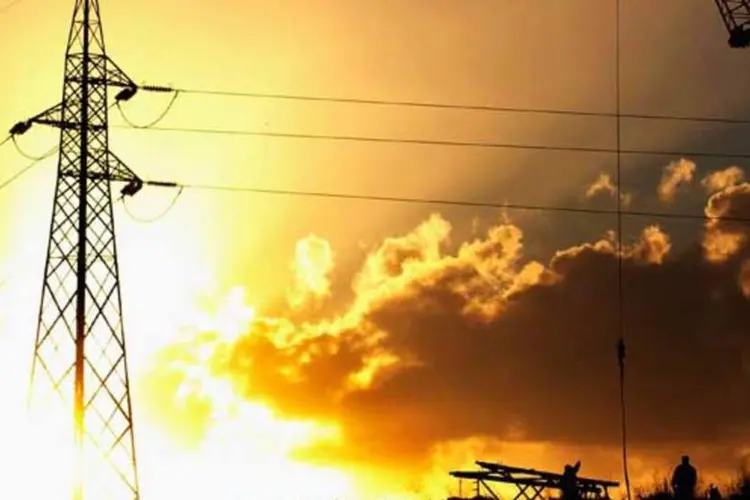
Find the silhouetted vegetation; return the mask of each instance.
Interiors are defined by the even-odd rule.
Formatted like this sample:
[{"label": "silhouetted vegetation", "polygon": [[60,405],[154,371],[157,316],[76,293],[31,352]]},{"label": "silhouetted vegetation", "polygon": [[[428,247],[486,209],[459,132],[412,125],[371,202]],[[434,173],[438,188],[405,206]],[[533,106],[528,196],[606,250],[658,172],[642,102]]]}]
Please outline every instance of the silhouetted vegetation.
[{"label": "silhouetted vegetation", "polygon": [[[740,473],[736,479],[726,484],[717,484],[723,500],[750,500],[750,468]],[[657,481],[651,486],[647,488],[637,489],[634,496],[639,500],[673,500],[674,496],[670,487],[667,479]],[[709,498],[708,493],[709,484],[701,484],[697,492],[698,498]]]}]

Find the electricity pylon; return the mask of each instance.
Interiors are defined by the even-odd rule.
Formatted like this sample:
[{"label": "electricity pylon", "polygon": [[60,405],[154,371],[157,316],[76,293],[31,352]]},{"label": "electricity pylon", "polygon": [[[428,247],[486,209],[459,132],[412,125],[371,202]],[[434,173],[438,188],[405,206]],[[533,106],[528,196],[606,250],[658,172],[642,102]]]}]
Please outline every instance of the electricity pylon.
[{"label": "electricity pylon", "polygon": [[60,128],[59,158],[55,193],[31,376],[32,392],[30,401],[35,407],[40,398],[39,382],[72,413],[76,468],[73,497],[77,500],[139,500],[139,492],[125,338],[122,318],[119,274],[111,186],[111,182],[124,182],[123,196],[132,196],[141,189],[144,182],[108,149],[108,86],[122,88],[114,101],[128,100],[137,92],[137,85],[107,56],[98,0],[76,0],[66,52],[62,103],[12,127],[11,135],[24,134],[34,123]]},{"label": "electricity pylon", "polygon": [[745,48],[750,46],[750,0],[714,0],[729,34],[728,44],[733,48]]}]

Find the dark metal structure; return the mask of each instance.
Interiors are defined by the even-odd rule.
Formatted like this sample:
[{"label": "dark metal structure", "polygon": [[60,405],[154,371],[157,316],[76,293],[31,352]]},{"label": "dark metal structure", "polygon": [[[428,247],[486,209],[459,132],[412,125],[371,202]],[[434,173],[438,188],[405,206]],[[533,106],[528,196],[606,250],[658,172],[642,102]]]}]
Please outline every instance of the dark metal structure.
[{"label": "dark metal structure", "polygon": [[[500,498],[492,489],[490,483],[502,483],[514,485],[518,491],[512,500],[537,500],[543,498],[543,494],[548,490],[560,490],[562,475],[533,469],[508,466],[496,463],[477,461],[480,470],[474,471],[454,471],[449,474],[460,480],[466,479],[475,482],[475,498],[492,498],[496,500]],[[578,477],[577,485],[580,498],[589,500],[610,499],[608,489],[619,486],[618,482]]]},{"label": "dark metal structure", "polygon": [[728,44],[733,48],[745,48],[750,46],[750,0],[714,0],[718,8],[729,35]]},{"label": "dark metal structure", "polygon": [[114,101],[127,100],[134,96],[138,88],[107,55],[98,0],[76,0],[67,47],[62,102],[24,122],[19,123],[10,131],[13,136],[25,133],[34,123],[60,128],[58,169],[31,377],[31,402],[35,407],[45,387],[73,413],[76,456],[75,500],[138,500],[139,494],[125,338],[123,325],[111,182],[124,182],[122,196],[133,196],[144,184],[108,147],[108,86],[122,88]]}]

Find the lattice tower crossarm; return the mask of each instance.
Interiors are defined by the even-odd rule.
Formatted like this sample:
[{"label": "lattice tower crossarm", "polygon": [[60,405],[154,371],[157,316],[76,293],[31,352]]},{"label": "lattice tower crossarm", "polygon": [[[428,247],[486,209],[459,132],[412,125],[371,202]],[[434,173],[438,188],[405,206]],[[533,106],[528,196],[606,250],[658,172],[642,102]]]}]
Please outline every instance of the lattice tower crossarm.
[{"label": "lattice tower crossarm", "polygon": [[30,401],[32,408],[52,398],[73,416],[77,470],[73,498],[77,500],[139,500],[139,490],[125,338],[123,323],[111,185],[113,181],[126,183],[122,195],[134,195],[143,183],[125,164],[108,150],[108,86],[125,88],[117,98],[128,99],[135,93],[136,85],[107,57],[98,0],[76,0],[66,52],[62,102],[13,128],[12,134],[24,133],[34,123],[60,128],[59,161],[32,368]]},{"label": "lattice tower crossarm", "polygon": [[750,0],[714,0],[716,4],[729,35],[728,44],[734,48],[745,48],[750,46]]}]

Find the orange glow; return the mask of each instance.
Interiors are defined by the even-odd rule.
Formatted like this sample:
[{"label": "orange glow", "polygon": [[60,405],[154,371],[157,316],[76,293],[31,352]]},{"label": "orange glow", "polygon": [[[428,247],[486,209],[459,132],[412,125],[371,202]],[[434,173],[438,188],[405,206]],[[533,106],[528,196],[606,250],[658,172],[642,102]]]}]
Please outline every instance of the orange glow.
[{"label": "orange glow", "polygon": [[[530,263],[518,272],[496,249],[470,244],[471,220],[482,226],[502,219],[497,211],[451,207],[434,216],[436,206],[261,195],[187,189],[171,211],[152,223],[140,223],[167,208],[176,191],[148,186],[126,205],[115,203],[121,285],[142,496],[149,499],[396,500],[438,498],[457,486],[445,473],[484,457],[555,470],[579,452],[567,444],[499,443],[481,435],[456,443],[437,442],[410,470],[393,470],[399,456],[370,457],[372,463],[342,460],[361,446],[348,435],[347,416],[333,409],[321,419],[290,416],[252,392],[252,381],[224,370],[236,344],[253,338],[263,320],[269,342],[292,353],[271,366],[286,380],[295,380],[322,350],[339,350],[338,337],[366,323],[373,304],[414,293],[411,283],[433,284],[435,266],[469,262],[464,270],[513,294],[550,277],[541,263]],[[612,112],[612,69],[611,2],[308,2],[100,0],[109,55],[135,82],[195,89]],[[110,147],[135,173],[148,180],[381,196],[519,203],[541,206],[611,202],[616,193],[613,155],[543,151],[364,143],[124,130],[122,117],[112,111]],[[26,490],[28,498],[50,498],[72,488],[72,409],[28,416],[24,410],[55,181],[54,159],[44,162],[0,194],[0,458],[8,491]],[[184,93],[159,126],[596,148],[612,148],[614,123],[608,118],[370,106],[271,99],[228,98]],[[728,51],[704,11],[672,2],[633,2],[628,11],[630,64],[623,112],[730,117],[747,98],[747,83],[738,77],[736,52]],[[0,131],[60,101],[62,58],[73,1],[27,0],[0,15]],[[421,363],[379,348],[389,333],[367,324],[357,341],[367,352],[333,390],[337,396],[365,393],[405,367]],[[587,241],[588,222],[599,231],[614,227],[614,218],[558,219],[537,213],[506,211],[509,218],[534,228],[529,254],[545,254]],[[695,152],[711,133],[659,123],[658,131],[644,119],[625,131],[625,148],[677,151],[683,138]],[[712,192],[740,182],[745,175],[734,166],[698,185],[692,170],[666,182],[665,200],[697,190]],[[707,259],[722,263],[746,243],[747,236],[714,230],[702,240]],[[170,96],[142,92],[122,107],[134,123],[148,123],[164,109]],[[19,140],[25,150],[36,155],[58,144],[58,131],[35,127]],[[654,228],[636,250],[655,265],[665,259],[671,243]],[[639,187],[635,174],[624,181],[623,205],[645,210],[656,186]],[[409,230],[416,258],[393,262],[376,250]],[[9,144],[0,149],[0,183],[27,164]],[[671,462],[634,457],[632,477],[649,482],[656,462],[662,470]],[[498,315],[497,294],[475,297],[474,319]],[[619,454],[599,453],[602,474],[620,475]],[[643,155],[625,155],[629,172],[654,171]],[[750,263],[738,279],[750,298]],[[332,342],[307,348],[308,341],[329,336]],[[315,406],[316,393],[303,393]]]},{"label": "orange glow", "polygon": [[[264,404],[254,403],[239,396],[231,380],[222,378],[211,372],[219,356],[225,353],[255,318],[255,310],[244,305],[242,289],[234,289],[228,293],[225,301],[220,303],[213,314],[197,314],[192,326],[194,331],[211,333],[194,335],[186,332],[170,352],[171,361],[157,361],[156,370],[163,369],[180,375],[182,380],[174,394],[173,404],[185,411],[185,418],[196,418],[189,411],[190,400],[200,400],[208,409],[206,433],[196,446],[187,449],[183,459],[187,468],[200,464],[211,469],[200,472],[200,477],[212,477],[211,486],[205,491],[231,498],[241,494],[243,488],[261,489],[281,498],[308,498],[321,500],[355,494],[352,478],[339,471],[306,465],[289,458],[294,450],[321,442],[335,442],[340,438],[339,429],[334,425],[315,422],[298,422],[279,419]],[[190,483],[181,494],[197,495],[194,484]],[[248,477],[248,485],[241,482]]]}]

